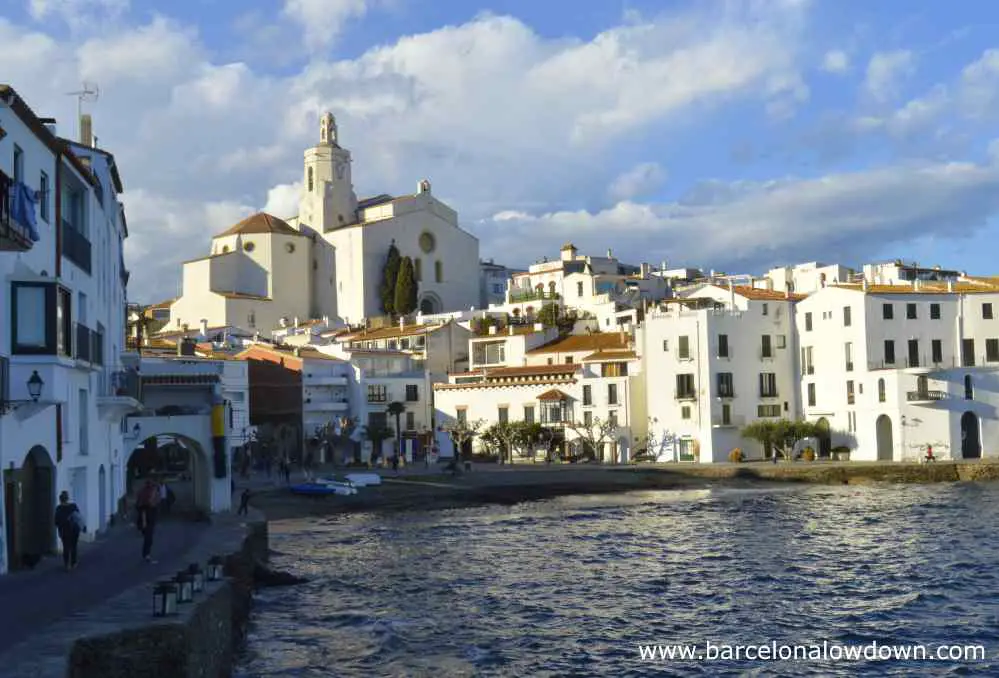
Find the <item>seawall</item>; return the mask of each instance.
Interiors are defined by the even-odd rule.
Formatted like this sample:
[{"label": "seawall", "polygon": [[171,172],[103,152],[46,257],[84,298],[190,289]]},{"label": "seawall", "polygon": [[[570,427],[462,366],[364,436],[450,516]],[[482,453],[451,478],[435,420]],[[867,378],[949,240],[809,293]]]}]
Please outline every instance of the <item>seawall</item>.
[{"label": "seawall", "polygon": [[205,590],[196,595],[192,603],[178,606],[178,614],[163,618],[152,617],[152,582],[134,587],[74,618],[61,621],[6,653],[0,673],[6,678],[160,678],[226,678],[231,675],[236,655],[243,639],[252,601],[254,563],[266,560],[268,549],[267,522],[258,512],[247,520],[238,520],[232,516],[218,516],[197,546],[184,557],[184,562],[197,562],[203,566],[212,555],[225,557],[225,579],[219,582],[206,582]]}]

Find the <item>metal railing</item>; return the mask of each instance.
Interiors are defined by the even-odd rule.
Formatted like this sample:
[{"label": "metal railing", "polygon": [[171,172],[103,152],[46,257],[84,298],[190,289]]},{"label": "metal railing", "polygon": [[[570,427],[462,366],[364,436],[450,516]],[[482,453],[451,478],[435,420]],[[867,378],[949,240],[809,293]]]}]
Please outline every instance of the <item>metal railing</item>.
[{"label": "metal railing", "polygon": [[73,358],[97,365],[103,365],[104,361],[103,350],[103,335],[95,331],[80,323],[75,324]]},{"label": "metal railing", "polygon": [[511,303],[532,301],[540,301],[549,300],[554,301],[559,299],[560,297],[559,293],[543,292],[538,292],[531,290],[533,291],[517,292],[510,292],[509,296]]},{"label": "metal railing", "polygon": [[122,397],[130,397],[136,400],[141,400],[141,380],[137,371],[133,369],[117,371],[110,375],[111,395]]},{"label": "metal railing", "polygon": [[944,400],[950,396],[947,392],[936,390],[919,390],[907,392],[907,402],[935,401]]},{"label": "metal railing", "polygon": [[677,390],[673,393],[676,400],[696,400],[697,396],[696,391],[690,390]]},{"label": "metal railing", "polygon": [[92,247],[88,238],[63,218],[61,225],[62,255],[89,275],[92,269]]}]

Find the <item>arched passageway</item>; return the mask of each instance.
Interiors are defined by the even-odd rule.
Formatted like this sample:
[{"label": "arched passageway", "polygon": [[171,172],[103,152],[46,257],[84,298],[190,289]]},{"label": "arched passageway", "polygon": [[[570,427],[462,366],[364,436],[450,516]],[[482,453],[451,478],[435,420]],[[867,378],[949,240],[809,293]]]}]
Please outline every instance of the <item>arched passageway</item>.
[{"label": "arched passageway", "polygon": [[831,435],[829,422],[824,416],[817,420],[816,425],[818,429],[817,439],[818,445],[818,456],[821,458],[829,458],[831,455]]},{"label": "arched passageway", "polygon": [[877,461],[892,461],[894,457],[893,433],[891,420],[889,416],[882,414],[876,419],[877,455]]},{"label": "arched passageway", "polygon": [[981,458],[981,451],[980,423],[978,417],[974,412],[968,411],[961,416],[961,432],[962,458]]},{"label": "arched passageway", "polygon": [[55,545],[54,511],[55,501],[55,466],[46,449],[41,446],[35,446],[30,449],[19,468],[4,470],[5,497],[4,516],[7,533],[7,561],[11,569],[34,566],[42,556],[52,553]]},{"label": "arched passageway", "polygon": [[127,459],[125,489],[129,506],[134,506],[136,496],[147,480],[166,484],[174,498],[172,504],[163,507],[163,514],[186,516],[211,512],[211,469],[209,459],[198,442],[180,434],[161,434],[147,438],[133,450]]}]

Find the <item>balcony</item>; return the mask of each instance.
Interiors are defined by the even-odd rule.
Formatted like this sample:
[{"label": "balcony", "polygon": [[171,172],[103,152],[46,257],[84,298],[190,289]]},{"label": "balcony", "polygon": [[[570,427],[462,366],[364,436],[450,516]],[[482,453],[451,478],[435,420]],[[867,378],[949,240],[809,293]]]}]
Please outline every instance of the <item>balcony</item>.
[{"label": "balcony", "polygon": [[307,373],[303,379],[303,384],[310,386],[333,386],[346,387],[348,384],[348,378],[345,376],[315,375]]},{"label": "balcony", "polygon": [[758,353],[759,359],[763,361],[772,361],[775,359],[773,350],[767,351],[761,349]]},{"label": "balcony", "polygon": [[347,399],[324,400],[318,400],[307,398],[302,406],[305,411],[316,412],[343,412],[349,410],[349,403]]},{"label": "balcony", "polygon": [[759,398],[764,399],[771,399],[780,398],[779,394],[776,390],[768,391],[761,391],[759,394]]},{"label": "balcony", "polygon": [[674,396],[677,401],[691,401],[697,399],[697,395],[695,391],[691,390],[677,390],[674,392]]},{"label": "balcony", "polygon": [[733,389],[720,389],[716,397],[719,399],[733,399],[736,397]]},{"label": "balcony", "polygon": [[721,415],[714,415],[712,418],[712,428],[740,428],[745,426],[746,420],[744,415],[732,415],[728,417],[725,417]]},{"label": "balcony", "polygon": [[29,228],[13,217],[13,192],[15,188],[12,178],[0,171],[0,251],[27,251],[33,247],[33,242]]},{"label": "balcony", "polygon": [[87,274],[91,274],[91,263],[92,259],[91,244],[87,237],[63,218],[60,229],[62,242],[62,255]]},{"label": "balcony", "polygon": [[98,396],[96,402],[100,418],[107,421],[112,421],[142,409],[141,398],[141,380],[136,370],[126,370],[112,373],[110,377],[110,387],[108,392]]},{"label": "balcony", "polygon": [[927,374],[932,372],[954,368],[960,366],[958,361],[954,358],[934,360],[932,356],[919,355],[895,360],[890,362],[883,360],[868,361],[868,369],[872,371],[881,370],[896,370],[905,369],[911,374]]},{"label": "balcony", "polygon": [[534,290],[528,290],[526,291],[512,291],[509,293],[510,303],[537,301],[557,301],[560,297],[557,293],[547,292],[541,292]]},{"label": "balcony", "polygon": [[82,324],[78,323],[75,325],[73,357],[78,360],[99,366],[104,364],[103,355],[103,335],[89,328]]},{"label": "balcony", "polygon": [[943,391],[935,390],[918,390],[907,392],[906,397],[907,402],[914,404],[931,404],[948,398],[948,393]]}]

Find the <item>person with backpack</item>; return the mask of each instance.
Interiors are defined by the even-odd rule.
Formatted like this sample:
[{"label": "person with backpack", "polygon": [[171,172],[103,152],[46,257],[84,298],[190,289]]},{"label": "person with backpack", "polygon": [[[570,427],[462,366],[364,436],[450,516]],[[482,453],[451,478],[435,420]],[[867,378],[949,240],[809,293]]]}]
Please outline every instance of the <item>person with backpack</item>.
[{"label": "person with backpack", "polygon": [[77,504],[69,501],[69,495],[68,491],[62,491],[59,496],[59,503],[55,511],[55,523],[62,546],[64,566],[66,571],[76,568],[78,563],[78,544],[81,532],[86,532],[85,522]]},{"label": "person with backpack", "polygon": [[160,500],[160,490],[156,483],[151,480],[147,480],[144,486],[140,491],[136,502],[137,514],[137,525],[143,536],[142,557],[146,562],[155,563],[151,556],[151,552],[157,516],[157,511]]}]

